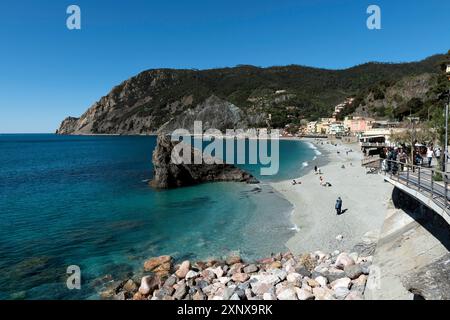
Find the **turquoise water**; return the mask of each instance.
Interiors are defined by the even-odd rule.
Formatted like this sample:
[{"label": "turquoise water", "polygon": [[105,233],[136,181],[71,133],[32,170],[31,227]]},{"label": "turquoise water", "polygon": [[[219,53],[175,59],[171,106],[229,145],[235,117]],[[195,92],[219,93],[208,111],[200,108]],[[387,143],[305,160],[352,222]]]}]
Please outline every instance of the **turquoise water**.
[{"label": "turquoise water", "polygon": [[[82,299],[98,297],[100,278],[110,274],[113,279],[123,279],[140,270],[145,259],[156,255],[169,254],[179,260],[187,258],[192,260],[223,256],[238,250],[244,258],[253,259],[266,256],[273,252],[286,250],[284,243],[295,233],[289,219],[293,208],[265,182],[296,177],[300,175],[305,162],[311,160],[315,154],[305,143],[294,141],[280,141],[280,171],[277,176],[261,177],[261,186],[233,183],[216,183],[165,191],[154,191],[146,183],[152,176],[151,154],[155,145],[155,137],[93,136],[60,136],[50,135],[0,135],[0,299]],[[66,285],[66,268],[70,265],[80,265],[82,276],[82,290],[67,290]],[[257,166],[247,166],[255,175],[259,171]]]}]

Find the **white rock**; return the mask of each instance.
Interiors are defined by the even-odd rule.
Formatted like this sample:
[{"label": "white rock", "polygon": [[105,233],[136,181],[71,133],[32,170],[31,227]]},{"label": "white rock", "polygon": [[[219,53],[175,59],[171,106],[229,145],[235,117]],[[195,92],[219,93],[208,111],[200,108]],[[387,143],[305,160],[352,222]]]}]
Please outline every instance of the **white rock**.
[{"label": "white rock", "polygon": [[277,293],[277,298],[280,300],[298,300],[296,291],[292,288],[286,288],[282,290],[281,291],[278,295]]},{"label": "white rock", "polygon": [[223,284],[226,284],[232,279],[228,277],[221,277],[217,279],[219,280],[218,281]]},{"label": "white rock", "polygon": [[337,299],[341,300],[345,299],[350,292],[351,291],[347,288],[343,287],[339,287],[334,290],[334,295]]},{"label": "white rock", "polygon": [[319,276],[314,279],[319,283],[321,287],[327,287],[328,280],[326,280],[328,279],[322,276]]},{"label": "white rock", "polygon": [[281,281],[285,280],[287,275],[286,271],[279,269],[274,269],[270,270],[271,271],[269,272],[273,275],[277,276]]},{"label": "white rock", "polygon": [[342,253],[338,255],[336,259],[335,266],[338,268],[343,269],[347,266],[349,266],[355,264],[355,261],[346,253]]},{"label": "white rock", "polygon": [[196,277],[199,275],[198,272],[196,272],[192,270],[190,270],[186,275],[185,277],[187,281],[188,280]]},{"label": "white rock", "polygon": [[188,260],[182,262],[179,268],[175,273],[175,275],[179,278],[185,278],[186,274],[189,272],[190,266],[190,261]]},{"label": "white rock", "polygon": [[342,241],[344,237],[342,236],[344,235],[338,235],[337,237],[336,235],[336,240],[341,241]]},{"label": "white rock", "polygon": [[300,282],[301,284],[302,276],[300,274],[296,273],[293,272],[293,273],[288,274],[286,278],[288,282],[292,283],[296,283]]},{"label": "white rock", "polygon": [[288,263],[285,267],[285,269],[287,273],[291,273],[295,272],[295,270],[294,266],[293,266],[289,264]]},{"label": "white rock", "polygon": [[142,295],[146,295],[150,293],[151,287],[150,289],[150,284],[153,278],[152,276],[146,276],[142,277],[140,286],[138,290]]},{"label": "white rock", "polygon": [[336,291],[337,288],[344,288],[348,289],[349,288],[351,283],[351,280],[352,279],[344,277],[346,278],[341,278],[334,281],[330,284],[331,288]]},{"label": "white rock", "polygon": [[333,295],[333,291],[327,288],[318,287],[314,287],[316,288],[313,288],[313,294],[315,298],[315,300],[336,300]]},{"label": "white rock", "polygon": [[276,300],[276,297],[272,294],[274,293],[272,293],[267,292],[263,294],[263,300]]},{"label": "white rock", "polygon": [[295,288],[296,293],[299,300],[310,300],[314,299],[314,295],[309,291],[302,288]]},{"label": "white rock", "polygon": [[217,278],[218,278],[222,277],[224,273],[223,269],[219,266],[215,268],[208,268],[207,270],[209,269],[211,271],[215,274]]}]

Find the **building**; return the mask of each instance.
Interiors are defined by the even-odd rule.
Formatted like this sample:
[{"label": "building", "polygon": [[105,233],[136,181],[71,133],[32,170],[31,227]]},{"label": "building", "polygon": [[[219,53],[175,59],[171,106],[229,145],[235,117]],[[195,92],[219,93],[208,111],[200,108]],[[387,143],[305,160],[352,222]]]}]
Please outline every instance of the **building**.
[{"label": "building", "polygon": [[329,128],[327,134],[334,135],[341,135],[345,134],[346,130],[345,129],[344,124],[337,122],[329,124]]},{"label": "building", "polygon": [[316,121],[312,121],[307,124],[307,133],[309,133],[314,134],[318,132],[317,130],[317,126],[318,122]]},{"label": "building", "polygon": [[346,130],[352,134],[359,134],[364,132],[372,128],[372,124],[376,121],[372,118],[356,117],[346,117],[344,120],[344,126]]},{"label": "building", "polygon": [[319,122],[317,124],[317,133],[324,134],[328,134],[329,132],[330,125],[336,121],[335,118],[321,118]]},{"label": "building", "polygon": [[344,102],[337,105],[336,105],[333,113],[333,117],[335,118],[346,108],[352,105],[354,100],[354,98],[347,98]]}]

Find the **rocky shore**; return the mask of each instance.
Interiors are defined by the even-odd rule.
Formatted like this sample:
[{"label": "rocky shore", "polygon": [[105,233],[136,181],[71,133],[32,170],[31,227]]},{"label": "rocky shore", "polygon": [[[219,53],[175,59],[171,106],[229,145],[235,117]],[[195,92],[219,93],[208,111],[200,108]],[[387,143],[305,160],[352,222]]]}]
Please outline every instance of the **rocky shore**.
[{"label": "rocky shore", "polygon": [[283,254],[279,253],[252,263],[246,263],[237,255],[232,255],[225,259],[192,262],[187,260],[174,265],[174,259],[169,256],[161,256],[152,258],[144,262],[142,276],[132,278],[122,281],[113,281],[106,284],[99,296],[103,299],[130,300],[315,300],[364,300],[364,293],[371,263],[373,250],[360,250],[349,253],[336,251],[329,254],[318,251],[297,256],[289,252]]}]

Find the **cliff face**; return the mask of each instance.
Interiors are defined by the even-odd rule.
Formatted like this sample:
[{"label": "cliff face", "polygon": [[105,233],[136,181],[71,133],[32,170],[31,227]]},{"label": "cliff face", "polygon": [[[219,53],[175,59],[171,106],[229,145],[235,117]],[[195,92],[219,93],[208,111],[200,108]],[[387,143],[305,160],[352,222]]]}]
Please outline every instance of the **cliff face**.
[{"label": "cliff face", "polygon": [[191,70],[151,70],[142,73],[124,82],[94,104],[79,118],[69,117],[64,120],[57,131],[58,134],[146,134],[170,131],[179,128],[192,129],[194,120],[203,120],[203,129],[214,128],[221,130],[237,128],[247,128],[263,122],[267,118],[264,113],[248,114],[232,103],[215,95],[212,90],[203,90],[199,94]]},{"label": "cliff face", "polygon": [[[441,60],[442,56],[434,56],[420,62],[399,64],[388,64],[370,63],[343,70],[329,70],[297,66],[290,66],[263,68],[251,66],[239,66],[232,68],[201,70],[189,70],[157,69],[144,71],[115,87],[105,96],[95,103],[82,115],[78,118],[69,117],[62,122],[56,133],[63,134],[145,134],[170,131],[176,128],[191,129],[194,120],[203,120],[203,129],[214,128],[221,130],[265,126],[267,115],[271,113],[272,127],[283,127],[287,124],[305,119],[313,119],[323,116],[329,116],[333,110],[333,106],[346,98],[373,86],[382,81],[394,83],[406,77],[412,77],[437,72],[436,62]],[[416,96],[413,91],[407,96]]]},{"label": "cliff face", "polygon": [[[229,181],[252,183],[259,183],[254,177],[246,172],[232,165],[226,164],[210,164],[212,158],[203,158],[203,164],[175,164],[171,159],[173,149],[180,142],[172,142],[170,136],[166,135],[158,135],[157,144],[152,157],[154,169],[154,175],[153,179],[150,183],[151,186],[160,189],[164,189],[182,187],[206,182]],[[200,151],[190,147],[191,155],[192,160]]]}]

